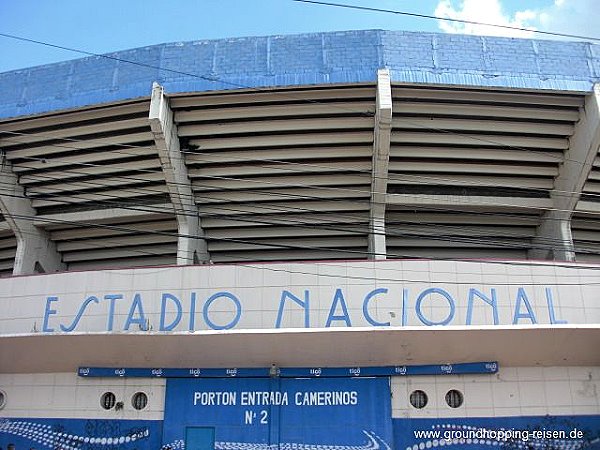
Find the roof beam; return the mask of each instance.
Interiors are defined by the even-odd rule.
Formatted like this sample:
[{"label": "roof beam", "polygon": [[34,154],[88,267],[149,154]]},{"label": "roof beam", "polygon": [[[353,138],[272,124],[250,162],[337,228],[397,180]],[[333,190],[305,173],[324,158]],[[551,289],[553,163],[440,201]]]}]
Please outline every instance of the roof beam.
[{"label": "roof beam", "polygon": [[456,207],[464,207],[485,208],[497,211],[501,209],[506,209],[510,210],[517,209],[536,212],[540,210],[552,208],[552,203],[550,199],[544,198],[508,197],[474,196],[453,195],[441,194],[419,194],[418,196],[411,194],[398,194],[390,193],[387,197],[387,203],[391,205],[417,207],[447,207],[450,211]]},{"label": "roof beam", "polygon": [[561,165],[550,196],[553,203],[553,209],[545,213],[539,226],[533,243],[535,248],[531,250],[529,256],[536,259],[547,259],[572,261],[576,259],[571,229],[571,218],[579,202],[584,186],[593,166],[594,161],[598,154],[600,143],[600,85],[596,84],[591,94],[586,99],[584,107],[581,111],[579,121],[569,142],[569,147],[565,154],[564,161]]},{"label": "roof beam", "polygon": [[93,224],[138,222],[138,221],[154,219],[157,216],[161,218],[172,211],[172,204],[160,204],[152,205],[144,205],[140,207],[109,208],[97,210],[61,213],[41,215],[36,216],[33,221],[35,226],[46,228],[60,226],[71,225],[75,227]]},{"label": "roof beam", "polygon": [[377,75],[376,112],[375,117],[373,149],[371,189],[368,250],[370,259],[386,259],[385,212],[386,214],[387,184],[390,150],[392,119],[392,94],[389,70],[385,69],[379,69]]},{"label": "roof beam", "polygon": [[155,82],[153,86],[150,107],[149,120],[174,211],[176,215],[178,226],[177,265],[183,265],[209,261],[209,255],[200,220],[198,211],[184,159],[180,149],[177,126],[174,121],[174,117],[167,98],[162,87]]},{"label": "roof beam", "polygon": [[11,167],[2,154],[2,163],[0,169],[0,208],[5,219],[15,235],[17,242],[17,249],[13,269],[13,275],[24,275],[43,272],[53,272],[67,269],[55,245],[49,238],[48,234],[34,225],[35,212],[30,199],[26,197],[22,186],[18,184],[18,178],[12,171]]}]

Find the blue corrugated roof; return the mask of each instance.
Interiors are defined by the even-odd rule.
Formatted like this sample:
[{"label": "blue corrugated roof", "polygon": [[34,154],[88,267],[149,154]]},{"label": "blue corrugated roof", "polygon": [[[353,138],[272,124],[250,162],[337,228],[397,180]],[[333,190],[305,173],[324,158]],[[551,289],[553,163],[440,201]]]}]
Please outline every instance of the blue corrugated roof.
[{"label": "blue corrugated roof", "polygon": [[[0,74],[0,119],[150,96],[152,82],[157,81],[170,93],[320,84],[374,82],[378,68],[389,68],[394,82],[557,90],[562,91],[589,91],[600,78],[600,46],[588,43],[471,36],[430,33],[367,30],[355,31],[214,40],[164,44],[112,53],[110,59],[97,56],[9,72]],[[138,62],[144,66],[131,64],[124,61]]]}]

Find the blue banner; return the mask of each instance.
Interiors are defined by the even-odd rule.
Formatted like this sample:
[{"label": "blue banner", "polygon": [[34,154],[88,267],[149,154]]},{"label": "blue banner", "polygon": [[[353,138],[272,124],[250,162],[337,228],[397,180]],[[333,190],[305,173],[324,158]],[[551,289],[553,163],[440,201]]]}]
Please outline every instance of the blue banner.
[{"label": "blue banner", "polygon": [[353,377],[381,377],[419,375],[485,374],[490,374],[498,372],[498,362],[476,362],[472,363],[444,364],[429,365],[345,367],[271,368],[192,368],[180,369],[158,368],[122,368],[80,367],[77,374],[82,377],[121,377],[154,378],[264,378],[275,376],[286,378]]},{"label": "blue banner", "polygon": [[82,450],[117,449],[122,450],[153,449],[159,448],[161,441],[161,429],[162,421],[136,420],[61,419],[15,418],[0,418],[0,448],[4,449],[13,448],[17,450],[28,449],[73,449]]},{"label": "blue banner", "polygon": [[388,448],[392,442],[391,405],[389,379],[384,378],[298,379],[272,378],[262,379],[168,379],[167,386],[163,442],[165,448],[181,448],[190,429],[214,430],[214,449],[257,448],[267,450],[271,447],[318,450],[322,448],[333,450],[337,447],[370,448]]}]

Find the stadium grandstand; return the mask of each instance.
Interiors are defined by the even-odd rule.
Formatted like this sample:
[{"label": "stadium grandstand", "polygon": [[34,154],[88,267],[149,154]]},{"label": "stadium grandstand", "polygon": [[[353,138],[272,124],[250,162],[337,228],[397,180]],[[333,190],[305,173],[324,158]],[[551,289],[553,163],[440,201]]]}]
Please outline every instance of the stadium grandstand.
[{"label": "stadium grandstand", "polygon": [[600,84],[600,47],[590,43],[368,30],[162,44],[0,74],[0,306],[0,448],[103,449],[416,450],[448,445],[468,448],[600,448]]}]

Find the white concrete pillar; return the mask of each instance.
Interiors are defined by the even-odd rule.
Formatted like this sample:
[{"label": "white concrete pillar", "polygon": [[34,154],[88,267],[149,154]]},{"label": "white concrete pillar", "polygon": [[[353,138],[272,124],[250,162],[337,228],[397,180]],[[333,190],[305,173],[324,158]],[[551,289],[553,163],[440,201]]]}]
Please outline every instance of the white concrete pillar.
[{"label": "white concrete pillar", "polygon": [[538,228],[536,237],[533,242],[535,248],[531,250],[529,256],[534,259],[549,259],[569,261],[575,261],[575,253],[571,230],[571,218],[576,208],[600,146],[600,85],[597,84],[587,98],[579,120],[575,127],[574,134],[570,137],[569,148],[565,154],[565,158],[559,169],[551,195],[553,203],[553,209],[545,213],[542,218],[542,222]]},{"label": "white concrete pillar", "polygon": [[17,241],[17,249],[13,269],[13,275],[24,275],[42,272],[52,272],[66,270],[66,266],[62,261],[54,243],[49,238],[47,233],[33,224],[36,213],[30,201],[25,195],[23,187],[18,184],[18,180],[9,163],[2,157],[0,172],[0,209],[6,221],[14,233]]},{"label": "white concrete pillar", "polygon": [[209,259],[207,245],[201,225],[198,209],[194,200],[194,196],[184,159],[184,155],[181,153],[176,124],[166,96],[162,87],[158,84],[154,83],[152,92],[149,119],[171,200],[175,212],[178,225],[178,241],[177,264],[182,265],[198,263],[207,263]]},{"label": "white concrete pillar", "polygon": [[388,171],[390,151],[390,145],[392,122],[392,99],[390,73],[387,69],[380,69],[377,74],[376,113],[375,117],[373,150],[369,226],[369,259],[386,259],[386,240],[385,221]]}]

